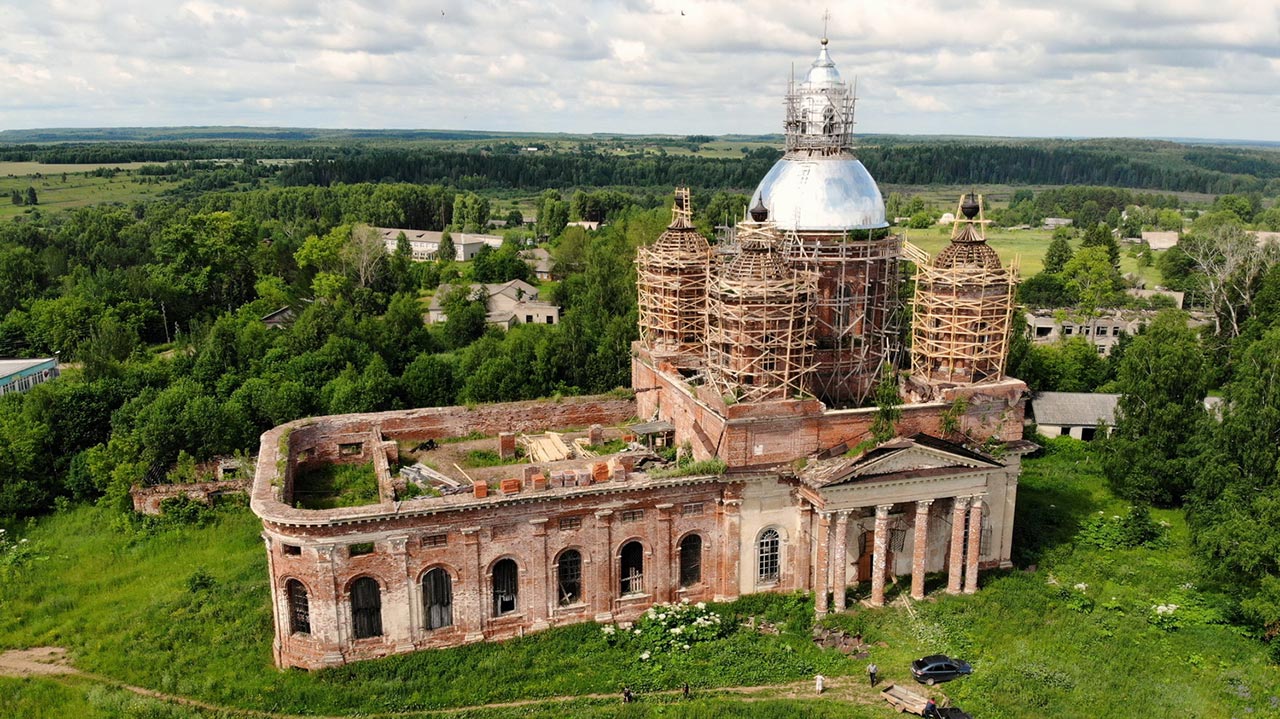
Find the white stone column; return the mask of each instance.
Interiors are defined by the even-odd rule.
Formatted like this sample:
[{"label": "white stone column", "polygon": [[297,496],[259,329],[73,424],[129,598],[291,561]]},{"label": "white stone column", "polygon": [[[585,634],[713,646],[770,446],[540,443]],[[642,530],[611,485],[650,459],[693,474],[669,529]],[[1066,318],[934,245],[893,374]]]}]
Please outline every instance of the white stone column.
[{"label": "white stone column", "polygon": [[888,514],[893,505],[878,505],[875,510],[874,540],[872,564],[872,585],[870,602],[871,606],[878,607],[883,606],[884,600],[888,543]]},{"label": "white stone column", "polygon": [[835,529],[834,550],[832,559],[834,603],[834,611],[839,612],[845,611],[847,607],[846,592],[848,584],[847,573],[848,511],[842,511],[837,514]]},{"label": "white stone column", "polygon": [[980,558],[981,541],[983,517],[983,497],[975,496],[972,501],[969,511],[968,546],[965,574],[964,593],[971,594],[976,593]]},{"label": "white stone column", "polygon": [[968,497],[954,497],[953,504],[951,534],[948,563],[948,580],[947,593],[952,594],[959,594],[962,589],[962,575],[964,560],[964,544]]},{"label": "white stone column", "polygon": [[920,600],[924,598],[925,590],[925,579],[928,544],[928,526],[930,509],[933,499],[917,501],[916,506],[913,545],[913,553],[911,595],[913,599]]}]

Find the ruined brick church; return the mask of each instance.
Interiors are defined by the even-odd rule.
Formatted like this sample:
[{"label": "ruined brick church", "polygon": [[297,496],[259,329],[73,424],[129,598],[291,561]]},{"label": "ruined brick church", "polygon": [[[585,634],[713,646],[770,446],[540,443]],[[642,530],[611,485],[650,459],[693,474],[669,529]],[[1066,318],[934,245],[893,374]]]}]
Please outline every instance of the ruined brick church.
[{"label": "ruined brick church", "polygon": [[[847,610],[851,588],[866,582],[865,604],[881,606],[891,582],[912,599],[924,599],[926,574],[945,574],[946,592],[975,592],[982,569],[1009,566],[1020,459],[1025,384],[1004,374],[1016,276],[986,243],[980,197],[962,198],[949,247],[931,258],[890,231],[880,190],[853,152],[853,96],[831,60],[825,41],[805,77],[787,87],[785,154],[759,183],[745,218],[714,246],[692,228],[689,193],[677,190],[671,227],[637,256],[640,338],[632,350],[632,399],[602,397],[307,418],[263,434],[251,505],[263,523],[274,611],[276,663],[282,667],[316,668],[415,650],[514,637],[567,623],[628,621],[659,601],[729,600],[752,592],[811,591],[818,615]],[[495,436],[502,456],[511,458],[517,433],[530,449],[524,460],[481,473],[421,463],[434,488],[423,497],[391,470],[409,453],[445,442]],[[358,506],[309,510],[299,498],[304,476],[326,464],[367,463],[377,481],[377,501]],[[713,474],[653,471],[637,463],[652,454],[636,448],[645,440],[724,465]],[[909,347],[902,324],[906,259],[917,267]],[[902,401],[894,418],[868,401],[885,382],[896,382]],[[558,433],[531,440],[533,433],[587,428],[589,437],[566,446]],[[633,442],[622,451],[604,452],[604,428]],[[892,427],[892,439],[875,441],[872,429],[877,420]]]}]

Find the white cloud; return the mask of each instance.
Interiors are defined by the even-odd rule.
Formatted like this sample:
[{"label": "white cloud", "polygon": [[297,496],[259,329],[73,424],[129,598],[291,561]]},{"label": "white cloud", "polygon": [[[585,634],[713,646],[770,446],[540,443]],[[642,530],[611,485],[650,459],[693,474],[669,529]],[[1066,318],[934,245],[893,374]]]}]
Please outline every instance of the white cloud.
[{"label": "white cloud", "polygon": [[[778,132],[781,125],[780,97],[792,65],[801,74],[816,54],[826,0],[782,4],[763,0],[432,0],[48,0],[0,0],[8,32],[0,53],[0,76],[8,80],[0,107],[0,128],[73,125],[240,124],[684,133]],[[930,0],[874,0],[834,8],[828,31],[832,54],[846,79],[859,78],[861,132],[1048,135],[1174,135],[1279,139],[1280,5],[1272,0],[994,0],[961,4]]]}]

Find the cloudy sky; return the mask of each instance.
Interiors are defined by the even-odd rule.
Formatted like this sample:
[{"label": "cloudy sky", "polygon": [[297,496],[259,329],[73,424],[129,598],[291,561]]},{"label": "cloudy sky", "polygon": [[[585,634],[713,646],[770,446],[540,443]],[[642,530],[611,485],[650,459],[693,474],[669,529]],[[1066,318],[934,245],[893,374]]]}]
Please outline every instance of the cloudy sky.
[{"label": "cloudy sky", "polygon": [[792,64],[802,73],[817,53],[824,9],[830,8],[831,53],[845,78],[859,77],[859,132],[1050,136],[1169,136],[1280,140],[1280,3],[1275,0],[994,0],[979,2],[928,0],[803,1],[623,0],[618,2],[425,0],[0,0],[5,39],[0,48],[0,129],[41,127],[204,125],[473,129],[576,132],[759,133],[780,131],[784,85]]}]

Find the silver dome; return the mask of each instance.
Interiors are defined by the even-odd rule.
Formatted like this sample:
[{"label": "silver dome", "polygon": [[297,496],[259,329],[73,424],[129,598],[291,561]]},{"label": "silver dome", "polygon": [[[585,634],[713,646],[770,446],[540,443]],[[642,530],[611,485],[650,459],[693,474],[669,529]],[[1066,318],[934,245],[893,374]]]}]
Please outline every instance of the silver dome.
[{"label": "silver dome", "polygon": [[887,227],[883,198],[874,180],[861,162],[846,154],[829,157],[785,156],[779,160],[761,181],[753,195],[749,207],[761,200],[769,212],[769,217],[779,229],[786,231],[841,231]]},{"label": "silver dome", "polygon": [[842,83],[841,77],[832,60],[824,43],[818,57],[812,64],[806,76],[805,82],[810,89],[817,89],[834,87]]}]

